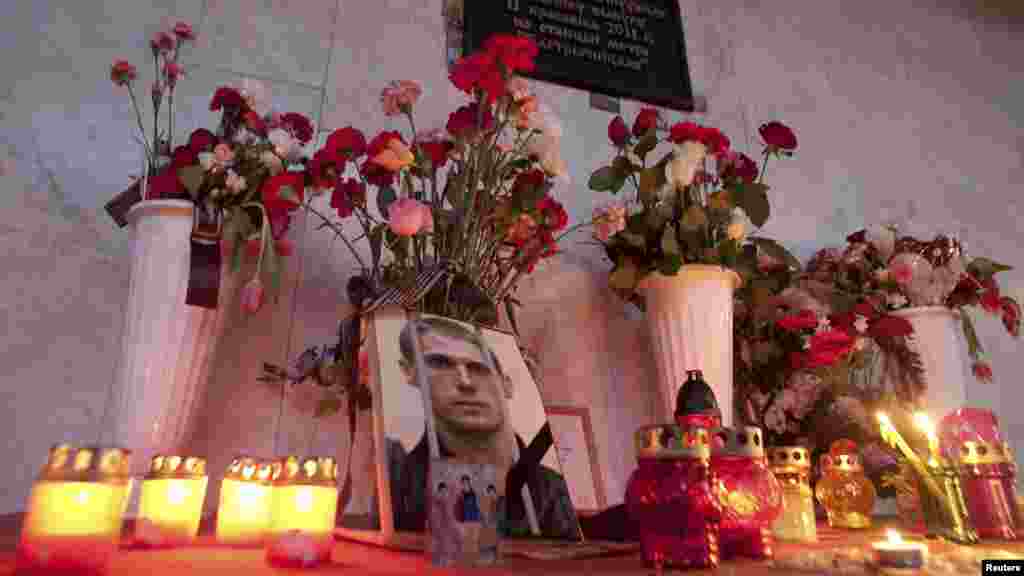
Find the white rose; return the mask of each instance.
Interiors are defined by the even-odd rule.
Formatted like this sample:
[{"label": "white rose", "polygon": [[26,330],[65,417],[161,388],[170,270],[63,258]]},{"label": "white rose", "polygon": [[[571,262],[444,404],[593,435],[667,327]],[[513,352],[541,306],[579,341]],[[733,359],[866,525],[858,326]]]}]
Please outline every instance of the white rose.
[{"label": "white rose", "polygon": [[281,129],[275,129],[269,133],[268,138],[275,147],[277,155],[290,161],[296,158],[301,149],[300,143],[290,134],[286,131]]},{"label": "white rose", "polygon": [[675,146],[672,158],[666,165],[666,180],[676,191],[684,188],[692,183],[697,171],[702,167],[707,150],[704,144],[693,141],[688,141]]}]

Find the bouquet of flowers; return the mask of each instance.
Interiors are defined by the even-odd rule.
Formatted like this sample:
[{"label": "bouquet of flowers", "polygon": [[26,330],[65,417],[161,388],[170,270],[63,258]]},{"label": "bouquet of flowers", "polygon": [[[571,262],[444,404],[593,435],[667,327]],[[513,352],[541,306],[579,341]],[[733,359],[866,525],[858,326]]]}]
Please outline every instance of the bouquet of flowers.
[{"label": "bouquet of flowers", "polygon": [[[595,237],[602,243],[613,266],[610,278],[611,287],[625,297],[639,303],[635,296],[636,287],[646,275],[655,272],[673,276],[686,263],[714,264],[734,269],[746,277],[756,268],[757,254],[762,253],[790,263],[796,260],[781,245],[769,239],[749,236],[751,231],[764,225],[771,212],[764,176],[769,157],[791,157],[798,144],[792,129],[776,121],[759,127],[764,146],[761,168],[747,155],[731,150],[729,139],[717,129],[686,122],[665,126],[654,108],[641,110],[630,129],[622,117],[615,117],[608,126],[608,137],[617,150],[611,164],[598,169],[590,176],[589,187],[594,191],[618,194],[628,182],[636,194],[624,202],[614,202],[594,211]],[[659,160],[651,161],[650,156],[661,143],[671,147]]]},{"label": "bouquet of flowers", "polygon": [[[381,91],[383,114],[406,121],[410,132],[384,131],[368,140],[360,130],[348,126],[333,132],[307,165],[307,184],[318,191],[329,191],[333,216],[307,204],[307,208],[348,247],[360,270],[348,282],[350,299],[357,308],[388,290],[416,287],[424,274],[443,266],[452,273],[417,296],[415,304],[420,311],[488,325],[498,321],[498,310],[503,307],[515,330],[514,291],[519,281],[542,260],[556,254],[558,240],[567,233],[567,212],[551,193],[555,181],[568,173],[559,153],[561,130],[556,117],[529,92],[528,84],[516,74],[532,70],[538,47],[526,37],[497,35],[488,40],[483,51],[457,61],[449,75],[453,84],[469,96],[469,100],[449,115],[445,129],[417,131],[413,110],[423,90],[415,81],[393,81]],[[289,370],[266,366],[269,377],[287,378],[295,382],[311,379],[328,389],[344,394],[357,384],[355,351],[339,342],[357,342],[358,318],[344,322],[337,347],[307,351],[307,366]],[[346,231],[345,224],[351,222],[360,232],[357,237]],[[323,414],[340,405],[328,397]],[[369,247],[368,256],[355,247],[363,239]]]},{"label": "bouquet of flowers", "polygon": [[[315,129],[309,118],[297,113],[277,113],[269,108],[265,91],[260,83],[246,80],[240,88],[223,86],[214,91],[209,110],[223,112],[216,132],[201,128],[192,132],[185,143],[175,147],[173,101],[175,88],[184,71],[178,60],[183,45],[196,39],[191,27],[182,21],[169,32],[160,32],[150,41],[156,69],[163,75],[152,86],[153,124],[151,140],[147,135],[133,85],[137,75],[136,68],[125,60],[116,61],[111,68],[111,78],[116,85],[126,87],[136,114],[146,156],[147,165],[142,179],[142,199],[189,199],[215,219],[224,218],[222,248],[237,271],[246,252],[257,259],[256,274],[244,287],[241,296],[242,309],[253,313],[261,307],[263,300],[262,272],[267,272],[275,290],[279,282],[279,257],[292,253],[292,246],[285,237],[294,211],[302,205],[307,179],[301,148],[312,140]],[[159,130],[159,114],[165,94],[168,101],[167,131]]]},{"label": "bouquet of flowers", "polygon": [[1021,306],[1015,299],[1001,294],[995,275],[1012,268],[984,257],[970,258],[964,253],[961,243],[956,239],[941,234],[927,242],[908,236],[900,236],[896,228],[885,226],[860,231],[848,236],[845,249],[828,248],[818,252],[807,265],[808,280],[833,286],[835,297],[845,299],[867,299],[880,309],[891,310],[922,306],[944,306],[959,311],[974,375],[981,381],[991,381],[992,372],[976,333],[968,307],[979,306],[986,312],[1000,317],[1007,331],[1015,338],[1020,336]]}]

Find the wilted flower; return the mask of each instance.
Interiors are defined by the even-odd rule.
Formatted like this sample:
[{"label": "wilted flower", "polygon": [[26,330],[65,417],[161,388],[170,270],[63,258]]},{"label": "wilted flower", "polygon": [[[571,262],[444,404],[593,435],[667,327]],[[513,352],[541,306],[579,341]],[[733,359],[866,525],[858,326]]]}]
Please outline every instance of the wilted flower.
[{"label": "wilted flower", "polygon": [[257,312],[261,307],[263,302],[264,292],[263,286],[258,276],[256,276],[243,286],[241,293],[241,304],[243,311],[251,314]]}]

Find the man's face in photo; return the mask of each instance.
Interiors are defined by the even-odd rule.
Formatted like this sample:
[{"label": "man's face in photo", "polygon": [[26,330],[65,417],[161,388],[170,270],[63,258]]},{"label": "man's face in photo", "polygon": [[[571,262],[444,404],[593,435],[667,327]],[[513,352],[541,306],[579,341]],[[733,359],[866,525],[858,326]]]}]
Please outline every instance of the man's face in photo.
[{"label": "man's face in photo", "polygon": [[423,358],[427,373],[426,380],[430,387],[433,406],[436,417],[455,429],[468,432],[496,432],[504,425],[503,404],[506,388],[503,377],[490,369],[484,359],[482,351],[474,342],[433,331],[428,331],[421,336]]}]

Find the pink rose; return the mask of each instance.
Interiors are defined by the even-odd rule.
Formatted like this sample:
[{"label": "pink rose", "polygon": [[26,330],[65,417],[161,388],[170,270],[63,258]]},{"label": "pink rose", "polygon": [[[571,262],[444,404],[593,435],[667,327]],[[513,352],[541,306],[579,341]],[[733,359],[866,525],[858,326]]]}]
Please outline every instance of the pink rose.
[{"label": "pink rose", "polygon": [[410,198],[402,198],[391,203],[388,208],[389,229],[399,236],[412,236],[422,231],[431,231],[433,227],[433,219],[429,206]]},{"label": "pink rose", "polygon": [[383,90],[381,94],[381,102],[383,110],[386,116],[396,116],[400,114],[407,114],[411,112],[412,107],[422,93],[422,89],[419,84],[413,81],[405,80],[390,82]]},{"label": "pink rose", "polygon": [[613,235],[625,229],[626,221],[626,210],[624,206],[614,203],[594,210],[594,236],[603,242],[607,242]]},{"label": "pink rose", "polygon": [[264,290],[261,282],[258,276],[252,279],[242,288],[241,295],[241,304],[244,312],[252,314],[257,312],[261,307],[263,302]]},{"label": "pink rose", "polygon": [[214,152],[215,158],[218,164],[222,166],[230,164],[234,159],[235,155],[232,149],[227,145],[223,143],[215,145]]}]

